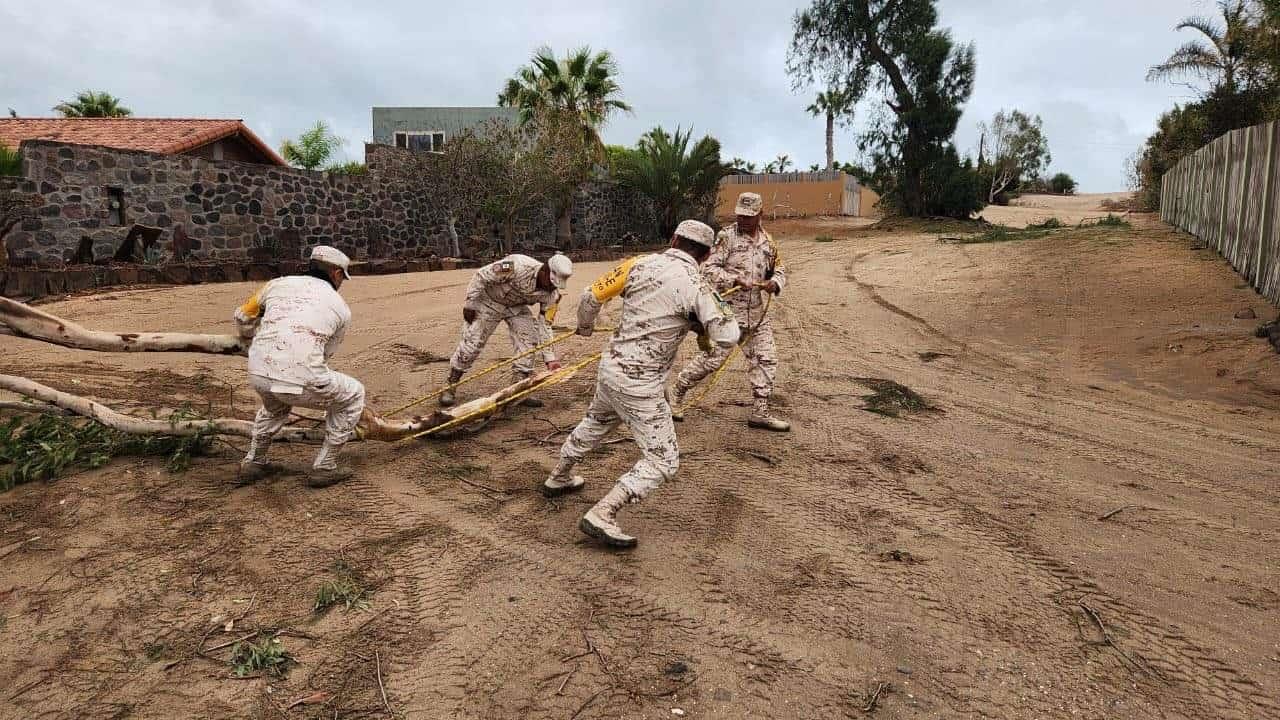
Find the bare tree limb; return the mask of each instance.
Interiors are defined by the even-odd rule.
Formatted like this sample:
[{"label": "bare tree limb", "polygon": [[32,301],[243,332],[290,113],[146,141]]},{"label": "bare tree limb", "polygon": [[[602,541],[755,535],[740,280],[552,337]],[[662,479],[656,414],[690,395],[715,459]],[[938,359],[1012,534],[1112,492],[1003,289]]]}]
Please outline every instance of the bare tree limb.
[{"label": "bare tree limb", "polygon": [[10,299],[0,297],[0,325],[6,326],[14,335],[40,340],[65,347],[106,352],[194,352],[239,355],[245,355],[250,341],[235,335],[214,335],[183,333],[148,333],[92,331],[72,322]]}]

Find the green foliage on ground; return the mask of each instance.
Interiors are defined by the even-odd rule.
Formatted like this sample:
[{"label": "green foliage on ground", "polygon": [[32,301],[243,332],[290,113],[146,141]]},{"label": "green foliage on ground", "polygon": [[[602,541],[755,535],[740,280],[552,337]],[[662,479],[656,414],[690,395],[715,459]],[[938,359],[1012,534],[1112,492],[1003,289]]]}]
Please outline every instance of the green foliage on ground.
[{"label": "green foliage on ground", "polygon": [[[8,490],[19,484],[56,478],[71,470],[96,468],[105,465],[111,458],[119,456],[155,456],[165,458],[168,469],[176,473],[188,468],[192,457],[206,454],[212,443],[212,436],[203,434],[185,437],[126,434],[91,420],[51,415],[16,416],[0,424],[0,491]],[[186,413],[177,415],[173,419],[192,419]]]},{"label": "green foliage on ground", "polygon": [[242,678],[258,673],[266,675],[283,676],[296,661],[284,646],[279,637],[264,637],[256,642],[239,642],[234,645],[229,663],[235,677]]},{"label": "green foliage on ground", "polygon": [[368,591],[360,574],[344,561],[338,561],[332,566],[334,577],[323,582],[317,590],[312,612],[322,613],[333,607],[342,606],[346,611],[368,609]]}]

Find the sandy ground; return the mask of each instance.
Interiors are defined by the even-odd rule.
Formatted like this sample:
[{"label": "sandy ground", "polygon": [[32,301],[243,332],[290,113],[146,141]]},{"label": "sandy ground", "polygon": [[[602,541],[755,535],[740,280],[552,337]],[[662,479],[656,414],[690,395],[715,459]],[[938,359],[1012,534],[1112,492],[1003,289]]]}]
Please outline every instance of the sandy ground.
[{"label": "sandy ground", "polygon": [[[1234,312],[1275,313],[1217,257],[1147,219],[1134,230],[1066,231],[1035,240],[973,245],[943,244],[932,232],[890,233],[793,222],[775,224],[793,283],[774,309],[782,353],[779,409],[797,425],[789,436],[745,428],[749,389],[735,370],[679,428],[684,458],[679,476],[622,518],[642,542],[631,554],[610,553],[583,539],[575,521],[636,457],[629,442],[610,445],[583,467],[591,480],[584,495],[549,503],[533,489],[553,464],[558,430],[578,421],[593,383],[589,371],[545,394],[548,404],[450,441],[354,447],[355,480],[327,490],[307,490],[295,474],[243,489],[231,487],[236,451],[222,448],[175,476],[156,461],[133,459],[0,495],[0,613],[0,718],[406,717],[411,718],[1280,718],[1280,508],[1275,469],[1280,458],[1277,357]],[[438,386],[446,365],[414,359],[452,350],[465,272],[357,278],[346,288],[357,322],[336,364],[366,381],[373,404],[386,409]],[[253,407],[238,358],[94,355],[0,337],[0,367],[127,407],[192,403],[245,417]],[[219,331],[248,284],[117,292],[55,303],[48,309],[98,328]],[[283,678],[231,679],[228,642],[260,629],[274,630],[300,663]],[[370,590],[369,609],[311,614],[316,589],[341,560]],[[919,392],[933,409],[891,417],[864,411],[868,378],[892,379]],[[278,446],[278,456],[302,470],[311,450]],[[494,361],[510,351],[500,330],[484,356]],[[564,349],[573,358],[601,343],[575,338]],[[575,290],[605,268],[582,266]]]},{"label": "sandy ground", "polygon": [[1025,227],[1030,224],[1041,223],[1053,217],[1068,225],[1075,225],[1087,218],[1096,218],[1106,215],[1108,211],[1101,209],[1100,204],[1103,200],[1123,201],[1131,197],[1132,193],[1120,192],[1116,193],[1099,193],[1065,196],[1028,194],[1014,199],[1009,206],[988,205],[981,213],[982,217],[991,223],[1016,227]]}]

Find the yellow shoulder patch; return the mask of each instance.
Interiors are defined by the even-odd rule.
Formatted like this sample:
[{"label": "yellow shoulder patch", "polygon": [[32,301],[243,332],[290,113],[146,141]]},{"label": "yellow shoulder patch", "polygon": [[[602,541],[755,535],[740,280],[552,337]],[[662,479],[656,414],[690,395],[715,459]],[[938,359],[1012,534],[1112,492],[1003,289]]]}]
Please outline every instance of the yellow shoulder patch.
[{"label": "yellow shoulder patch", "polygon": [[264,309],[261,302],[261,295],[266,286],[265,284],[250,298],[238,308],[238,312],[245,317],[250,318],[256,318],[261,316]]},{"label": "yellow shoulder patch", "polygon": [[591,286],[591,291],[596,301],[602,304],[620,295],[625,288],[630,271],[640,256],[636,256],[626,260],[607,273],[596,280]]},{"label": "yellow shoulder patch", "polygon": [[558,311],[558,302],[550,306],[545,309],[544,314],[545,320],[549,325],[553,323]]}]

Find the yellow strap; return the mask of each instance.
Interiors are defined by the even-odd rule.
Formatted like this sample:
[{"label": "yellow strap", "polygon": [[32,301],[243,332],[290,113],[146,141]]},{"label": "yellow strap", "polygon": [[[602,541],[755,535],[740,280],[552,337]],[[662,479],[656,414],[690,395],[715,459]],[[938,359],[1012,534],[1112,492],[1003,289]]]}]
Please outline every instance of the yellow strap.
[{"label": "yellow strap", "polygon": [[598,303],[603,304],[616,297],[623,292],[631,269],[640,256],[636,256],[626,260],[607,273],[596,280],[591,286],[592,295]]},{"label": "yellow strap", "polygon": [[261,296],[267,285],[263,285],[257,292],[238,308],[238,312],[245,317],[250,318],[255,318],[261,316],[264,309],[261,302]]}]

